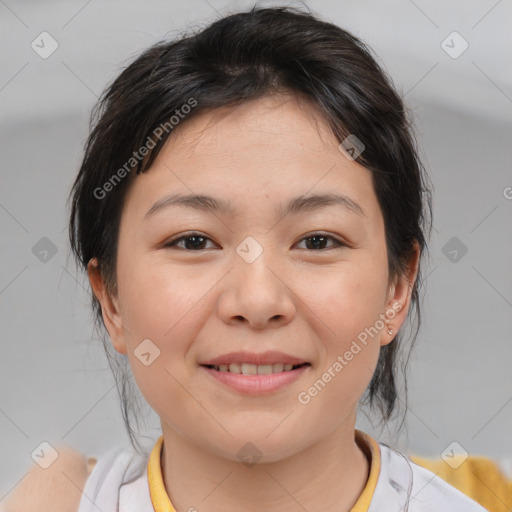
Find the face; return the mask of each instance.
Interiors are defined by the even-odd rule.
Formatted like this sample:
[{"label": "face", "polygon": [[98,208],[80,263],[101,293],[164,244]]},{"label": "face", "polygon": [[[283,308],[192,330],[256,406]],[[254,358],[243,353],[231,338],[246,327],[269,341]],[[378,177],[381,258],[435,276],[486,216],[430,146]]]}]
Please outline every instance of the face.
[{"label": "face", "polygon": [[[296,453],[355,420],[357,405],[375,370],[380,346],[392,341],[387,324],[396,332],[404,320],[409,300],[409,282],[389,277],[383,218],[372,183],[371,172],[342,154],[334,135],[312,107],[294,97],[281,96],[253,101],[235,109],[219,109],[184,123],[168,141],[147,173],[134,178],[123,208],[119,234],[116,297],[107,297],[100,277],[90,268],[91,283],[102,304],[105,323],[116,350],[128,355],[134,377],[145,398],[161,418],[163,428],[178,433],[204,449],[236,461],[238,449],[249,441],[258,446],[268,462]],[[239,367],[250,375],[221,372],[220,365],[233,353],[245,352],[238,359]],[[191,201],[171,204],[168,197],[195,194],[213,197],[220,207],[213,210],[214,201]],[[310,197],[327,194],[340,196],[339,201],[315,200]],[[289,370],[279,364],[305,365]],[[241,367],[244,357],[247,363],[267,363]],[[214,361],[218,369],[203,366]],[[268,351],[268,359],[257,358]]]}]

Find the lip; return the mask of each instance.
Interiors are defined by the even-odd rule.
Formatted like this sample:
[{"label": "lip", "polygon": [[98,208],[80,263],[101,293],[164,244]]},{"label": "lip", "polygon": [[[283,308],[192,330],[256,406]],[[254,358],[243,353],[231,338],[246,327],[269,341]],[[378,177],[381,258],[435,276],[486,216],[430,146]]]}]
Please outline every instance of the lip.
[{"label": "lip", "polygon": [[220,366],[221,364],[242,363],[246,363],[259,365],[278,364],[288,364],[297,365],[307,363],[308,361],[277,351],[269,351],[261,353],[257,353],[242,351],[232,352],[198,363],[201,365],[211,365]]},{"label": "lip", "polygon": [[272,393],[298,380],[311,366],[306,365],[293,370],[285,371],[277,373],[261,375],[246,375],[220,371],[201,365],[200,368],[206,372],[218,382],[222,384],[245,394],[254,395]]}]

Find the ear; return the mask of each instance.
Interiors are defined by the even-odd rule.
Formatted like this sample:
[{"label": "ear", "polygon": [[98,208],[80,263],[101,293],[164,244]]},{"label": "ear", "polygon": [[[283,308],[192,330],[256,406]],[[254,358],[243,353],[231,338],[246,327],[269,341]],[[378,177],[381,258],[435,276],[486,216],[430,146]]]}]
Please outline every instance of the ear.
[{"label": "ear", "polygon": [[90,283],[93,291],[101,306],[102,315],[104,323],[116,351],[123,354],[127,353],[125,338],[125,330],[123,326],[122,319],[119,308],[118,299],[116,296],[112,296],[107,290],[103,276],[99,267],[97,258],[93,258],[88,262],[87,270]]},{"label": "ear", "polygon": [[[394,281],[389,287],[386,308],[383,313],[385,317],[384,321],[386,325],[381,336],[380,345],[383,346],[388,344],[393,341],[399,329],[405,321],[409,309],[414,285],[417,277],[421,252],[419,245],[416,240],[413,243],[413,250],[406,269],[404,273],[396,277]],[[392,331],[391,335],[388,330]]]}]

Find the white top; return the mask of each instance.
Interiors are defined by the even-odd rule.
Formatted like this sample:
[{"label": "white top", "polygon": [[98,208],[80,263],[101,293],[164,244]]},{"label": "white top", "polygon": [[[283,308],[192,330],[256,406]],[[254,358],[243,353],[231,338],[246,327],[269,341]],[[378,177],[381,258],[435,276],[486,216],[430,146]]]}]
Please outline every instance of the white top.
[{"label": "white top", "polygon": [[[405,456],[384,444],[379,443],[381,458],[380,472],[368,512],[487,512],[483,507],[450,485],[430,471],[412,462]],[[140,455],[135,452],[118,448],[111,450],[98,460],[87,480],[77,512],[151,512],[155,512],[150,497],[147,470],[148,455]]]}]

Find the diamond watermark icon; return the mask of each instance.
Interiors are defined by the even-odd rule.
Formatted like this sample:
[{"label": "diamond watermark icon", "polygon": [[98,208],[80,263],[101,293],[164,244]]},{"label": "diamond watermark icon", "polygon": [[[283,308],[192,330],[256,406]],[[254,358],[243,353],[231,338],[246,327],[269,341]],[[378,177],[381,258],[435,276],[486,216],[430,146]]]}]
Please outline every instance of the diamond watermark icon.
[{"label": "diamond watermark icon", "polygon": [[31,454],[31,457],[37,465],[38,464],[42,469],[46,469],[49,467],[57,460],[58,456],[58,452],[47,442],[43,441],[35,448]]},{"label": "diamond watermark icon", "polygon": [[457,59],[466,51],[469,46],[468,42],[464,39],[460,33],[453,31],[441,42],[441,48],[453,59]]},{"label": "diamond watermark icon", "polygon": [[457,442],[453,440],[441,453],[441,457],[451,468],[456,469],[464,463],[470,454]]},{"label": "diamond watermark icon", "polygon": [[468,251],[467,246],[458,238],[454,236],[442,247],[442,251],[445,256],[453,263],[458,263],[462,258]]},{"label": "diamond watermark icon", "polygon": [[248,442],[241,448],[237,454],[237,458],[245,465],[248,467],[252,467],[254,465],[260,460],[262,456],[262,452],[252,443]]},{"label": "diamond watermark icon", "polygon": [[349,160],[354,161],[362,154],[365,149],[364,143],[354,134],[350,134],[339,144],[338,148]]},{"label": "diamond watermark icon", "polygon": [[34,39],[31,44],[32,49],[43,59],[49,58],[57,49],[59,44],[48,32],[44,31]]},{"label": "diamond watermark icon", "polygon": [[46,237],[42,237],[32,248],[32,253],[43,263],[47,263],[57,252],[57,247],[50,239]]},{"label": "diamond watermark icon", "polygon": [[134,355],[141,361],[143,365],[148,366],[152,364],[160,355],[160,350],[157,345],[153,343],[150,339],[144,339],[136,348],[134,351]]},{"label": "diamond watermark icon", "polygon": [[247,237],[237,246],[236,251],[247,263],[252,263],[262,254],[263,250],[262,246],[251,236]]}]

